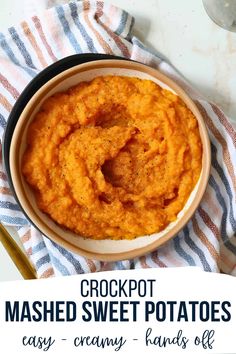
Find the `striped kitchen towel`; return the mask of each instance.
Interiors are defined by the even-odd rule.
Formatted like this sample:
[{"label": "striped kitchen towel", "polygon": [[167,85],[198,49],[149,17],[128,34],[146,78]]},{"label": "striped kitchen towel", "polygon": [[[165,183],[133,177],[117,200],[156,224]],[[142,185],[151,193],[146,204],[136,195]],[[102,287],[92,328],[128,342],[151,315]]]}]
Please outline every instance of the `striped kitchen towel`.
[{"label": "striped kitchen towel", "polygon": [[39,277],[46,277],[108,270],[156,267],[198,266],[207,271],[217,272],[220,268],[225,272],[236,275],[236,178],[236,133],[222,111],[216,106],[206,101],[188,85],[162,57],[150,50],[131,34],[134,20],[128,13],[118,8],[102,2],[93,0],[89,1],[77,1],[53,7],[38,15],[26,19],[18,25],[10,28],[6,31],[0,34],[0,133],[2,137],[10,111],[14,103],[30,80],[48,65],[66,56],[76,53],[105,53],[119,55],[139,61],[157,68],[176,80],[195,100],[205,119],[211,139],[212,157],[211,173],[208,186],[202,202],[192,219],[182,231],[176,237],[154,252],[145,256],[131,260],[111,263],[101,262],[83,258],[64,249],[42,235],[29,224],[22,214],[11,193],[2,165],[0,169],[0,219],[3,224],[15,227],[20,236],[26,252],[35,266]]}]

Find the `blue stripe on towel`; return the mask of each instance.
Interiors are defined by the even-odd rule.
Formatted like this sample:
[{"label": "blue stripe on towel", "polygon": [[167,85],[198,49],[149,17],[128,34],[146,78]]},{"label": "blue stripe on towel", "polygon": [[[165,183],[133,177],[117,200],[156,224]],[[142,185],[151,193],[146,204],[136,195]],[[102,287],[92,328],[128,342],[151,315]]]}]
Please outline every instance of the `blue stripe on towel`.
[{"label": "blue stripe on towel", "polygon": [[129,40],[131,36],[132,32],[135,22],[135,18],[133,17],[132,17],[130,26],[129,33],[127,35],[127,39]]},{"label": "blue stripe on towel", "polygon": [[14,53],[8,44],[3,34],[1,32],[0,34],[0,45],[7,55],[12,62],[16,65],[22,68],[29,76],[34,77],[35,75],[34,71],[29,68],[22,65],[20,63],[16,57]]},{"label": "blue stripe on towel", "polygon": [[22,55],[25,60],[25,63],[30,67],[33,69],[36,69],[35,65],[34,65],[31,57],[25,46],[24,42],[22,41],[15,28],[14,27],[10,27],[8,30],[11,35],[12,38]]},{"label": "blue stripe on towel", "polygon": [[196,253],[198,256],[204,268],[204,270],[210,272],[211,270],[211,269],[208,263],[203,251],[196,245],[190,236],[188,227],[186,225],[183,230],[184,234],[184,239],[192,251]]},{"label": "blue stripe on towel", "polygon": [[83,274],[84,274],[84,271],[80,264],[79,260],[78,260],[74,257],[72,253],[68,252],[68,251],[57,244],[55,242],[51,241],[51,242],[54,246],[67,260],[74,268],[76,272],[76,273]]},{"label": "blue stripe on towel", "polygon": [[46,248],[46,246],[44,242],[45,241],[41,241],[41,242],[36,245],[37,246],[32,247],[32,254],[34,254],[40,251],[45,248]]},{"label": "blue stripe on towel", "polygon": [[58,258],[54,256],[50,249],[48,249],[49,255],[52,263],[55,268],[63,275],[70,275],[70,273],[66,267],[62,264]]},{"label": "blue stripe on towel", "polygon": [[0,201],[0,208],[3,208],[16,211],[21,211],[20,206],[19,208],[18,204],[14,204],[10,202],[6,201]]},{"label": "blue stripe on towel", "polygon": [[[231,224],[234,231],[235,233],[236,231],[236,221],[233,214],[233,203],[235,203],[233,200],[233,196],[229,182],[226,177],[222,167],[219,164],[217,160],[217,150],[213,143],[212,145],[211,143],[212,157],[212,166],[214,167],[222,181],[222,182],[224,185],[227,193],[229,197],[230,202],[229,215],[229,219]],[[224,203],[224,199],[223,197],[219,199],[219,203],[221,199],[222,199]]]},{"label": "blue stripe on towel", "polygon": [[116,265],[118,270],[122,270],[126,269],[123,265],[122,261],[118,261],[117,263],[116,261]]},{"label": "blue stripe on towel", "polygon": [[0,215],[0,218],[1,222],[6,223],[4,224],[15,225],[13,226],[18,225],[18,226],[20,225],[22,226],[29,225],[29,222],[24,218],[17,217],[13,217],[6,215]]},{"label": "blue stripe on towel", "polygon": [[6,126],[6,121],[2,114],[0,112],[0,125],[4,130]]},{"label": "blue stripe on towel", "polygon": [[129,269],[134,269],[135,268],[134,259],[130,259],[132,260],[129,260]]},{"label": "blue stripe on towel", "polygon": [[193,258],[182,248],[181,243],[180,235],[176,236],[173,241],[175,250],[180,256],[182,258],[187,261],[187,263],[191,266],[195,266],[196,264]]},{"label": "blue stripe on towel", "polygon": [[95,47],[92,39],[86,31],[85,28],[80,21],[79,18],[76,4],[70,1],[69,6],[71,10],[71,15],[75,24],[81,33],[87,45],[89,50],[93,53],[97,53],[97,51]]},{"label": "blue stripe on towel", "polygon": [[125,28],[127,21],[128,17],[128,13],[126,11],[122,11],[122,14],[120,22],[118,27],[115,31],[115,32],[117,35],[121,35]]},{"label": "blue stripe on towel", "polygon": [[50,259],[49,254],[46,254],[46,255],[42,257],[38,260],[37,260],[35,265],[37,270],[43,265],[46,263],[50,263]]},{"label": "blue stripe on towel", "polygon": [[227,213],[227,209],[225,201],[221,193],[220,189],[213,176],[211,174],[209,181],[210,186],[213,188],[216,194],[216,197],[223,210],[223,214],[221,220],[221,226],[220,230],[221,236],[225,246],[232,252],[235,254],[236,254],[236,246],[233,245],[230,241],[227,235],[226,228]]},{"label": "blue stripe on towel", "polygon": [[81,48],[74,35],[70,28],[69,24],[65,16],[64,10],[62,6],[56,6],[55,9],[57,13],[59,19],[63,28],[65,34],[69,40],[71,44],[76,52],[77,53],[82,53],[82,52]]}]

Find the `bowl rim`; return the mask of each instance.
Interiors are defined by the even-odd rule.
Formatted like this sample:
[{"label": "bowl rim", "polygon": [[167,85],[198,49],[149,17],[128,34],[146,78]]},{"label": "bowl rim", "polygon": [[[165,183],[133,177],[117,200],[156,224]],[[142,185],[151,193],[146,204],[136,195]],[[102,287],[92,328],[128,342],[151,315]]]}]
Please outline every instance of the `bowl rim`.
[{"label": "bowl rim", "polygon": [[[163,245],[168,241],[175,237],[183,228],[191,218],[199,205],[206,189],[210,172],[211,158],[210,142],[205,122],[203,117],[195,103],[181,87],[174,81],[158,70],[137,62],[114,59],[105,59],[92,61],[74,66],[73,67],[63,71],[49,80],[34,94],[26,105],[17,122],[11,140],[9,161],[12,183],[14,190],[21,208],[28,219],[37,229],[51,240],[71,251],[91,259],[103,261],[116,261],[120,260],[131,259],[148,253]],[[198,188],[191,203],[185,213],[173,227],[167,233],[148,245],[130,250],[117,253],[97,253],[93,251],[89,251],[79,247],[66,240],[53,230],[36,214],[26,196],[22,186],[22,175],[20,172],[20,157],[17,153],[19,150],[19,140],[21,143],[21,133],[27,123],[27,118],[34,109],[36,103],[40,101],[43,97],[48,92],[55,86],[66,79],[74,75],[89,70],[102,68],[122,68],[136,70],[146,73],[166,84],[176,92],[191,110],[198,121],[203,150],[202,155],[202,171],[198,182]]]},{"label": "bowl rim", "polygon": [[35,76],[28,84],[24,89],[16,101],[8,117],[2,140],[2,153],[4,166],[10,180],[10,175],[8,171],[9,147],[15,126],[19,118],[25,107],[28,102],[39,89],[51,79],[61,73],[68,69],[72,68],[83,63],[94,61],[112,59],[116,59],[125,60],[129,61],[130,59],[109,54],[95,53],[82,53],[78,54],[73,54],[63,58],[51,64],[44,69]]}]

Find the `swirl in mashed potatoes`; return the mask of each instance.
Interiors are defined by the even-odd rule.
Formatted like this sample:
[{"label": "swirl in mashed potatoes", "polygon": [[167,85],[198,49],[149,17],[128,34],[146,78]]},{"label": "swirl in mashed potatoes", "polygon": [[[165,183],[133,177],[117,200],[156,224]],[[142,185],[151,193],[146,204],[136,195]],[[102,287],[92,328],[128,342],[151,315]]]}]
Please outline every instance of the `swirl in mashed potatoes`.
[{"label": "swirl in mashed potatoes", "polygon": [[60,225],[82,236],[95,239],[132,239],[138,236],[156,233],[164,229],[168,224],[176,219],[178,214],[183,208],[201,173],[202,149],[197,120],[179,97],[150,81],[136,78],[113,76],[96,77],[91,82],[83,82],[65,92],[56,94],[46,100],[28,128],[27,147],[23,157],[22,170],[29,185],[33,188],[38,207]]}]

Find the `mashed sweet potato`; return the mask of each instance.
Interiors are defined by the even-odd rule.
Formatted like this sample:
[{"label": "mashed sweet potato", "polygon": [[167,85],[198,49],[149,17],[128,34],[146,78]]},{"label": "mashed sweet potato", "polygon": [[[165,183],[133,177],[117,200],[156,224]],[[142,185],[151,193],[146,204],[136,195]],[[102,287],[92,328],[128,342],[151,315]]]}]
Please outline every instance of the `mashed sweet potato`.
[{"label": "mashed sweet potato", "polygon": [[202,150],[197,121],[193,115],[180,98],[150,81],[133,78],[115,76],[97,77],[90,82],[83,82],[65,92],[56,94],[46,100],[32,122],[28,131],[28,145],[23,157],[22,170],[29,185],[33,188],[39,208],[60,225],[85,237],[96,239],[132,239],[138,236],[155,233],[165,228],[170,222],[175,220],[179,212],[184,206],[199,177],[201,169]]}]

